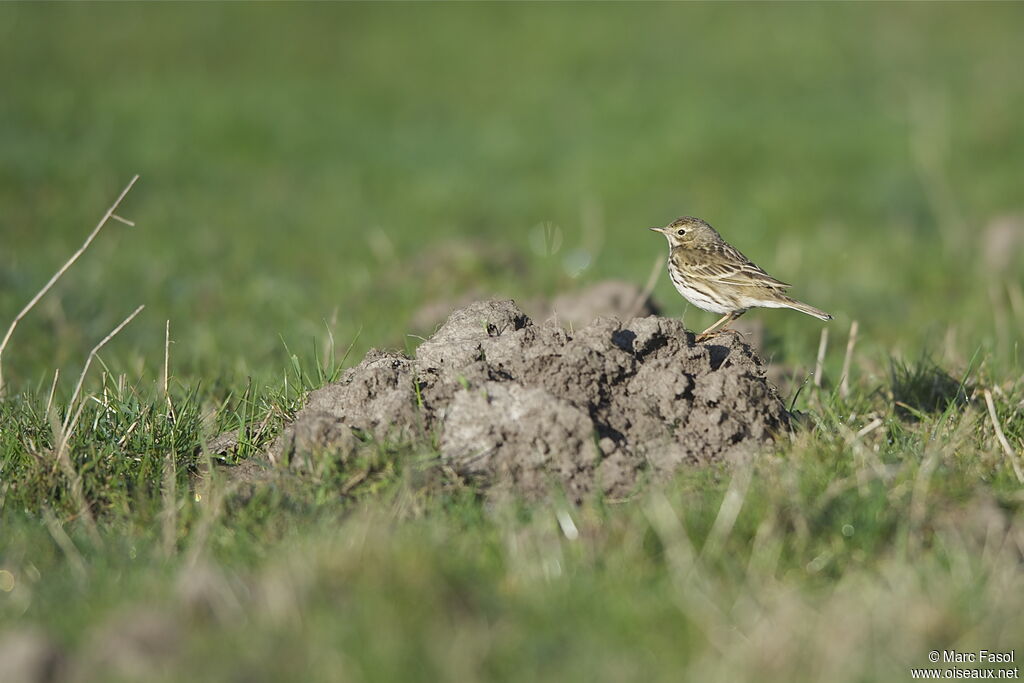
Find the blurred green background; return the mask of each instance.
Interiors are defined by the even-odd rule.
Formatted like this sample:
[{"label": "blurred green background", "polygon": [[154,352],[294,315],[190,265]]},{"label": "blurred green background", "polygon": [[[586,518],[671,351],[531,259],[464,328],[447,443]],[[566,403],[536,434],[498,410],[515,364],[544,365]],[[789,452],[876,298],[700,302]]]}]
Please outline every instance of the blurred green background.
[{"label": "blurred green background", "polygon": [[[528,298],[612,276],[642,284],[664,241],[643,229],[686,213],[701,216],[804,299],[837,315],[835,334],[859,319],[864,347],[916,354],[954,333],[964,355],[983,345],[1012,362],[1013,325],[997,329],[990,308],[1014,304],[1012,290],[1021,279],[1021,223],[999,219],[1020,212],[1024,153],[1022,4],[663,4],[383,4],[379,5],[3,4],[0,19],[0,320],[9,321],[82,239],[134,172],[143,177],[120,211],[138,226],[108,225],[93,247],[17,331],[4,359],[8,381],[46,385],[56,366],[72,372],[97,341],[139,303],[148,307],[104,355],[113,368],[155,377],[162,361],[164,320],[171,319],[175,373],[183,382],[281,377],[287,347],[306,355],[332,331],[341,350],[357,337],[356,358],[369,346],[406,346],[410,318],[421,304],[470,291]],[[817,343],[819,322],[791,312],[755,312],[773,332],[775,358],[809,360]],[[714,319],[684,304],[663,275],[655,295],[694,328]],[[551,256],[530,247],[542,224],[558,226],[562,248]]]}]

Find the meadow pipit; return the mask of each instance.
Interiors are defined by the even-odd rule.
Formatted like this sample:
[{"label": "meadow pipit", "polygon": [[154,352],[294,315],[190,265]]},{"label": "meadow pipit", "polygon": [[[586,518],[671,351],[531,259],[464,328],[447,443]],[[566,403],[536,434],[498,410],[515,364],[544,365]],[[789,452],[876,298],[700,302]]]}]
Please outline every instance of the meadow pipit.
[{"label": "meadow pipit", "polygon": [[772,277],[724,240],[715,229],[701,219],[687,216],[679,218],[665,227],[653,227],[649,229],[666,235],[670,249],[668,269],[672,283],[682,296],[699,308],[724,316],[698,336],[697,341],[705,339],[719,326],[728,324],[752,307],[790,308],[824,320],[832,320],[832,315],[789,297],[785,293],[789,285]]}]

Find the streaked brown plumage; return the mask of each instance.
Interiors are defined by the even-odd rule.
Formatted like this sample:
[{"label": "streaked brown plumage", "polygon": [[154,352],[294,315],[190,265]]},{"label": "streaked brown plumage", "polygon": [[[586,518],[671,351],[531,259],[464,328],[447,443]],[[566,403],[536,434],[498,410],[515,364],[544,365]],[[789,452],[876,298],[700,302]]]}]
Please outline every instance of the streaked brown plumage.
[{"label": "streaked brown plumage", "polygon": [[649,228],[665,235],[669,242],[670,252],[668,271],[673,284],[682,296],[701,309],[721,314],[722,318],[699,335],[698,339],[703,339],[719,326],[728,324],[752,307],[790,308],[824,320],[832,320],[832,315],[785,295],[789,285],[772,277],[729,244],[706,222],[698,218],[686,216],[675,220],[667,226]]}]

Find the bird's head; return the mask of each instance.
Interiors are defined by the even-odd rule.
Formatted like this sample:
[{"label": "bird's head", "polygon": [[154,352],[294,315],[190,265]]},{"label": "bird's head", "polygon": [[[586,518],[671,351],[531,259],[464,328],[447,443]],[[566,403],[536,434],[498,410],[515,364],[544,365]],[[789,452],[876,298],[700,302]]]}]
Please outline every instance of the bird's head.
[{"label": "bird's head", "polygon": [[688,248],[712,243],[721,239],[717,232],[706,222],[696,217],[684,216],[673,221],[665,227],[651,227],[650,230],[658,232],[666,236],[671,248],[681,247]]}]

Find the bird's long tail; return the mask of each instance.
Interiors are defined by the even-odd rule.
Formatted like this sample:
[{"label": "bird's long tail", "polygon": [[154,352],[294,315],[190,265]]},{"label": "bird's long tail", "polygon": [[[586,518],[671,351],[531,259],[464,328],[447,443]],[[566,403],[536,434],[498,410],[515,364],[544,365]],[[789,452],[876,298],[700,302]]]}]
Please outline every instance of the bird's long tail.
[{"label": "bird's long tail", "polygon": [[831,315],[821,310],[807,304],[788,297],[783,297],[784,305],[790,308],[815,317],[825,321],[833,319]]}]

